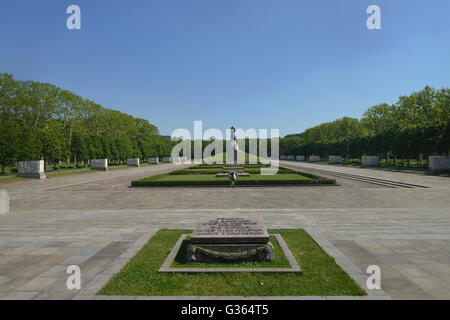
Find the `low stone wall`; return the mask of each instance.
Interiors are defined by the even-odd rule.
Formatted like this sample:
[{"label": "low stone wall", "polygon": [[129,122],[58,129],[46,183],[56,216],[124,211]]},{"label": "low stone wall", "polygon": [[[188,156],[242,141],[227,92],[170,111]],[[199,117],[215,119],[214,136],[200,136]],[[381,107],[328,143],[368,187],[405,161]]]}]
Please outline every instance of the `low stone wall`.
[{"label": "low stone wall", "polygon": [[380,165],[380,157],[378,156],[362,156],[362,167],[379,167]]},{"label": "low stone wall", "polygon": [[133,166],[139,168],[140,166],[140,159],[138,158],[128,158],[127,161],[127,166]]},{"label": "low stone wall", "polygon": [[296,160],[299,161],[305,161],[305,156],[296,156]]},{"label": "low stone wall", "polygon": [[329,156],[329,164],[340,164],[344,161],[342,161],[342,157],[340,156]]},{"label": "low stone wall", "polygon": [[16,176],[20,177],[33,178],[42,179],[46,178],[46,176],[44,172],[45,165],[43,160],[38,160],[36,161],[20,161],[18,164],[18,175]]},{"label": "low stone wall", "polygon": [[287,159],[288,160],[295,160],[295,156],[291,155],[292,156],[288,156]]},{"label": "low stone wall", "polygon": [[438,175],[444,173],[450,173],[450,157],[440,156],[429,156],[428,162],[429,166],[428,173],[434,175]]},{"label": "low stone wall", "polygon": [[159,162],[159,161],[158,157],[154,157],[152,158],[148,158],[148,163],[153,164],[158,164]]},{"label": "low stone wall", "polygon": [[106,171],[108,170],[108,159],[92,159],[91,162],[91,169],[97,170],[101,170]]},{"label": "low stone wall", "polygon": [[320,162],[320,156],[312,155],[310,156],[309,157],[309,162]]},{"label": "low stone wall", "polygon": [[0,214],[8,214],[9,212],[9,198],[7,190],[0,190]]},{"label": "low stone wall", "polygon": [[162,160],[162,162],[171,163],[172,162],[172,158],[170,157],[163,157]]}]

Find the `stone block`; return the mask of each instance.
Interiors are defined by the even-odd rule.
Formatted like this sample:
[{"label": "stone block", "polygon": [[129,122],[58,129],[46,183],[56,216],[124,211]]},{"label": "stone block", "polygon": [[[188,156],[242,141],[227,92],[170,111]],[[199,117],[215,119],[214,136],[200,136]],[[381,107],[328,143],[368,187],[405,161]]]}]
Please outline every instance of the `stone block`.
[{"label": "stone block", "polygon": [[153,164],[158,164],[159,162],[159,161],[158,157],[151,157],[153,158],[148,158],[148,163]]},{"label": "stone block", "polygon": [[379,167],[380,165],[380,157],[378,156],[362,156],[362,167]]},{"label": "stone block", "polygon": [[450,173],[450,157],[440,156],[429,156],[428,162],[429,166],[428,173],[434,175],[438,175],[444,173]]},{"label": "stone block", "polygon": [[258,244],[189,244],[187,248],[186,257],[187,261],[193,261],[209,263],[220,261],[272,261],[274,258],[274,246],[270,243]]},{"label": "stone block", "polygon": [[287,156],[281,155],[280,158],[280,160],[286,160],[289,158]]},{"label": "stone block", "polygon": [[299,161],[305,161],[305,156],[296,156],[296,160]]},{"label": "stone block", "polygon": [[309,162],[320,162],[320,156],[316,155],[310,155],[309,158]]},{"label": "stone block", "polygon": [[295,160],[296,159],[295,156],[291,155],[287,157],[287,160]]},{"label": "stone block", "polygon": [[341,156],[329,156],[329,164],[339,164],[343,162]]},{"label": "stone block", "polygon": [[45,170],[45,165],[43,160],[39,160],[35,161],[20,161],[18,164],[18,175],[16,176],[20,177],[33,178],[42,179],[46,178],[46,176],[44,172]]},{"label": "stone block", "polygon": [[101,170],[106,171],[108,170],[108,159],[92,159],[91,162],[91,169],[97,170]]},{"label": "stone block", "polygon": [[162,160],[162,162],[169,163],[173,162],[172,161],[172,158],[170,157],[163,157]]},{"label": "stone block", "polygon": [[8,214],[9,212],[9,198],[7,190],[0,190],[0,214]]},{"label": "stone block", "polygon": [[138,158],[128,158],[127,161],[127,166],[131,166],[139,168],[140,166],[140,159]]}]

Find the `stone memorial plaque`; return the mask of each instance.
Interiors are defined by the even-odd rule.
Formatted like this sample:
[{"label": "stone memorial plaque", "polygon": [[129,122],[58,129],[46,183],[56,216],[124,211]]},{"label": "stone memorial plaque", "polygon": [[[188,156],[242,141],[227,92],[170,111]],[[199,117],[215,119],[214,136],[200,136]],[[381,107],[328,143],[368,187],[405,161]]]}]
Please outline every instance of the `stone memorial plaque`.
[{"label": "stone memorial plaque", "polygon": [[262,217],[248,217],[244,218],[240,217],[220,217],[218,218],[204,218],[200,220],[191,236],[191,243],[196,244],[215,244],[221,243],[234,244],[269,243],[269,236]]}]

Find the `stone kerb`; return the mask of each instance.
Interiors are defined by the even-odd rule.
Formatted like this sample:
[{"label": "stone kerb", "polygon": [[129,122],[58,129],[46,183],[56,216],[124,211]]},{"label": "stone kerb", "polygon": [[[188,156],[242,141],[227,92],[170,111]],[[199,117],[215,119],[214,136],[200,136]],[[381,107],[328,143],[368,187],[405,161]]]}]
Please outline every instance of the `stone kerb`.
[{"label": "stone kerb", "polygon": [[8,214],[9,212],[9,198],[7,190],[0,190],[0,214]]},{"label": "stone kerb", "polygon": [[46,176],[44,172],[45,170],[45,165],[43,160],[39,160],[35,161],[20,161],[18,164],[18,175],[16,176],[20,177],[33,178],[42,179],[46,178]]},{"label": "stone kerb", "polygon": [[380,157],[378,156],[362,156],[362,167],[379,167],[380,165]]},{"label": "stone kerb", "polygon": [[91,169],[98,170],[108,171],[108,159],[92,159],[91,162]]},{"label": "stone kerb", "polygon": [[342,161],[342,157],[340,156],[329,156],[329,164],[340,164],[344,161]]},{"label": "stone kerb", "polygon": [[128,158],[127,161],[127,166],[131,166],[139,168],[140,166],[140,159],[138,158]]},{"label": "stone kerb", "polygon": [[316,155],[310,155],[309,158],[309,162],[320,162],[320,156]]},{"label": "stone kerb", "polygon": [[450,173],[450,157],[440,156],[429,156],[428,162],[429,166],[428,174],[437,175],[444,173]]}]

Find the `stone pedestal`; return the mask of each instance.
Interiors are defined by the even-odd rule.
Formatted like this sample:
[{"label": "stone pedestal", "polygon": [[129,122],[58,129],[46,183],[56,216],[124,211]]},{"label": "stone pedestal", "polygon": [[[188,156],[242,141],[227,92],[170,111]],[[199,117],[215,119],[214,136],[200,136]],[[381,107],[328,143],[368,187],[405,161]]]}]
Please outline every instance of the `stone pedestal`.
[{"label": "stone pedestal", "polygon": [[148,158],[148,163],[153,164],[159,164],[159,161],[158,157],[154,157],[152,158]]},{"label": "stone pedestal", "polygon": [[270,261],[274,259],[274,253],[273,246],[269,241],[269,235],[264,225],[262,217],[250,217],[246,218],[232,217],[223,217],[219,218],[205,218],[200,220],[192,234],[190,242],[187,249],[187,255],[186,257],[188,261],[210,262],[227,261]]},{"label": "stone pedestal", "polygon": [[91,169],[96,170],[108,171],[108,159],[92,159],[91,162]]},{"label": "stone pedestal", "polygon": [[320,162],[320,156],[312,155],[310,156],[309,157],[309,162]]},{"label": "stone pedestal", "polygon": [[437,175],[445,173],[450,173],[450,157],[440,156],[429,156],[428,163],[429,166],[428,173],[432,175]]},{"label": "stone pedestal", "polygon": [[379,167],[380,165],[380,157],[378,156],[362,156],[362,167]]},{"label": "stone pedestal", "polygon": [[221,261],[226,262],[249,261],[272,261],[274,258],[274,247],[270,242],[266,244],[202,244],[198,245],[192,244],[188,245],[187,250],[187,260],[192,261],[208,263],[220,262]]},{"label": "stone pedestal", "polygon": [[127,161],[127,166],[131,166],[139,168],[140,166],[140,159],[138,158],[128,158]]},{"label": "stone pedestal", "polygon": [[20,161],[18,164],[18,177],[34,178],[38,179],[42,179],[46,178],[46,176],[44,172],[45,165],[43,160],[39,160],[35,161]]},{"label": "stone pedestal", "polygon": [[329,164],[339,164],[343,163],[342,158],[341,156],[329,156]]},{"label": "stone pedestal", "polygon": [[8,214],[9,212],[9,198],[7,190],[0,190],[0,214]]}]

